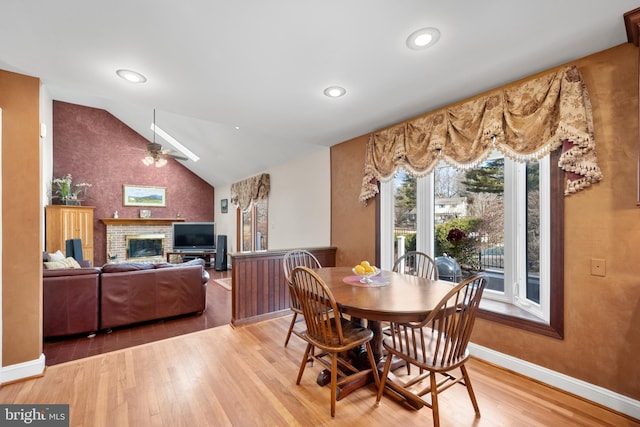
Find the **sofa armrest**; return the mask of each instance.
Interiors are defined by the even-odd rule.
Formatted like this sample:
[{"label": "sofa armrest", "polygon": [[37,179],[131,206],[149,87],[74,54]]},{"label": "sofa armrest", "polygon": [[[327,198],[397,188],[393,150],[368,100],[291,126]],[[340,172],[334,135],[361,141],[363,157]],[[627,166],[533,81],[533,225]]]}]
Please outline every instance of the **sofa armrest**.
[{"label": "sofa armrest", "polygon": [[[54,337],[84,333],[93,333],[98,331],[99,295],[99,269],[85,269],[85,274],[77,274],[53,276],[46,276],[43,280],[43,337]],[[45,272],[57,272],[64,273],[65,269],[58,270],[45,270]],[[83,269],[69,269],[75,273]]]}]

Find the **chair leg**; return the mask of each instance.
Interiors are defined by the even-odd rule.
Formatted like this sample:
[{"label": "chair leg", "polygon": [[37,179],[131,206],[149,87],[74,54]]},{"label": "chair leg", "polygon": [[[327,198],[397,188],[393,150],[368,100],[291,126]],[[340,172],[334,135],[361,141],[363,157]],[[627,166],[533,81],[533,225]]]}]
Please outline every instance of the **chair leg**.
[{"label": "chair leg", "polygon": [[434,372],[430,372],[431,397],[432,402],[432,406],[431,406],[433,418],[433,423],[434,427],[439,427],[439,410],[438,403],[436,374]]},{"label": "chair leg", "polygon": [[296,382],[297,385],[299,385],[304,371],[309,358],[309,354],[312,348],[313,348],[312,344],[308,343],[301,363],[298,375]]},{"label": "chair leg", "polygon": [[288,343],[294,327],[298,313],[294,311],[293,315],[286,337],[284,345],[284,347],[287,347]]},{"label": "chair leg", "polygon": [[467,389],[475,411],[477,416],[480,416],[480,412],[478,404],[473,390],[468,372],[465,365],[461,365],[460,369],[461,369],[464,379],[464,383]]},{"label": "chair leg", "polygon": [[331,353],[332,362],[331,373],[331,417],[335,417],[336,396],[337,392],[337,368],[338,370],[337,361],[337,353]]},{"label": "chair leg", "polygon": [[380,381],[377,365],[370,342],[366,342],[366,350],[368,355],[369,361],[372,371],[374,378],[374,380],[376,387],[379,387]]},{"label": "chair leg", "polygon": [[390,369],[392,358],[390,354],[388,354],[385,363],[383,371],[380,379],[380,383],[378,387],[378,391],[376,399],[376,406],[379,406],[386,382],[388,374]]}]

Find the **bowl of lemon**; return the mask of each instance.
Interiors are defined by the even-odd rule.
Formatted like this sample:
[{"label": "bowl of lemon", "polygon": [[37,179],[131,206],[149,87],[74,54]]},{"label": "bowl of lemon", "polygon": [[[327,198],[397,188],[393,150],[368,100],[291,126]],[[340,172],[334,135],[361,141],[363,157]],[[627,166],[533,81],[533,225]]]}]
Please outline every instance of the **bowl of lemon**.
[{"label": "bowl of lemon", "polygon": [[360,283],[372,283],[372,277],[377,275],[381,272],[377,267],[373,266],[372,267],[368,261],[363,261],[357,265],[352,268],[353,273],[360,277]]}]

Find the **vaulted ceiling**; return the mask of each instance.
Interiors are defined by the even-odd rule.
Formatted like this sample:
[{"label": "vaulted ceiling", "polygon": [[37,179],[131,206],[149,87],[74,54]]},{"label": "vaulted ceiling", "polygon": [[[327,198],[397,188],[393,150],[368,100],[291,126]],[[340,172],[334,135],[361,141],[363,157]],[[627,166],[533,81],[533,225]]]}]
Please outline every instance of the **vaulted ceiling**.
[{"label": "vaulted ceiling", "polygon": [[[52,99],[105,109],[150,141],[154,138],[150,128],[156,108],[156,124],[200,157],[198,163],[189,160],[181,162],[213,186],[224,186],[279,164],[527,76],[627,41],[622,14],[640,6],[639,0],[436,1],[430,0],[328,0],[317,2],[294,0],[179,0],[113,0],[100,2],[81,0],[2,0],[0,7],[0,68],[39,77]],[[441,32],[437,44],[422,50],[408,49],[406,39],[415,30],[433,26]],[[135,85],[116,76],[117,69],[131,69],[143,74],[148,81]],[[325,96],[322,91],[333,84],[346,88],[346,94],[338,99]],[[167,148],[172,148],[165,140],[159,140]]]}]

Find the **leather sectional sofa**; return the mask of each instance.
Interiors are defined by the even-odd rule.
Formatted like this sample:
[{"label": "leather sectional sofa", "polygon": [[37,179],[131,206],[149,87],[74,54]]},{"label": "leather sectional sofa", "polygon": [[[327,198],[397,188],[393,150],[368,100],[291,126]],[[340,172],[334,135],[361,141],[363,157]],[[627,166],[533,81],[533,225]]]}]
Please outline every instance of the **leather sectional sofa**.
[{"label": "leather sectional sofa", "polygon": [[133,263],[109,264],[96,268],[86,268],[43,270],[43,328],[45,337],[55,337],[95,332],[132,324],[186,314],[203,312],[206,307],[206,290],[209,274],[204,268],[204,260],[197,259],[183,264],[154,263]]}]

